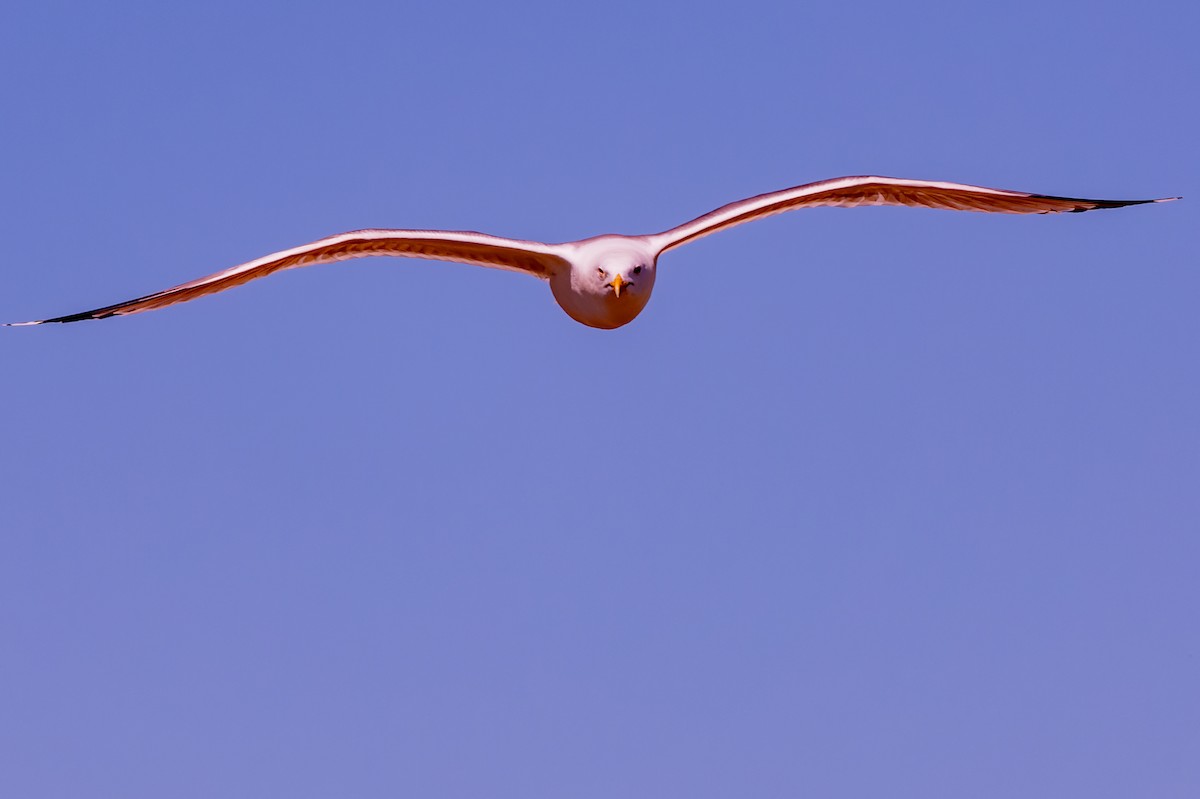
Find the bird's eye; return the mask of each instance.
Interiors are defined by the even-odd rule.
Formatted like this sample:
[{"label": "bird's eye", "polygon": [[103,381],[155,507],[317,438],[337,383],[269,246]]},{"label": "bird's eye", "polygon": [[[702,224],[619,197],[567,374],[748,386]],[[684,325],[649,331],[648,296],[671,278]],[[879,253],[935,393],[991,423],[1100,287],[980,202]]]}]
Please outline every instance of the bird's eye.
[{"label": "bird's eye", "polygon": [[607,276],[607,274],[606,270],[602,268],[598,268],[597,271],[600,277],[602,277],[602,278]]},{"label": "bird's eye", "polygon": [[634,274],[640,274],[642,270],[643,267],[640,265],[636,265],[638,266],[635,266],[633,270],[632,270]]}]

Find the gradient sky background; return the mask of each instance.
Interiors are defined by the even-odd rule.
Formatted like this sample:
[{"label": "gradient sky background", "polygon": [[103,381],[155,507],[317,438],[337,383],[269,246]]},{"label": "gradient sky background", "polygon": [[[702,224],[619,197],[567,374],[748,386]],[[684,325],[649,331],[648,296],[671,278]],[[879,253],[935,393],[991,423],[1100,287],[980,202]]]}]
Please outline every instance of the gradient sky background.
[{"label": "gradient sky background", "polygon": [[4,241],[0,320],[42,318],[123,300],[332,233],[369,226],[469,229],[552,241],[663,229],[740,197],[843,174],[878,173],[1089,197],[1189,196],[1181,203],[1078,215],[1019,217],[897,209],[809,210],[746,225],[663,256],[655,299],[632,326],[606,333],[571,323],[538,280],[459,265],[382,258],[292,272],[165,312],[75,325],[0,330],[0,795],[16,797],[1193,797],[1200,794],[1200,265],[1198,261],[1200,14],[1195,3],[520,4],[84,3],[12,3],[0,28],[0,175]]}]

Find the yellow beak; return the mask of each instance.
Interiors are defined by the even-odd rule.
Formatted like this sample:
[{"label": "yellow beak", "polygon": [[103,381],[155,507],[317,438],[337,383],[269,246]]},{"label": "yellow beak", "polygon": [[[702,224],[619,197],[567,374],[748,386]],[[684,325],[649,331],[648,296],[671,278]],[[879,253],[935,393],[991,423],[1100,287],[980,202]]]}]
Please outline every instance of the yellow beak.
[{"label": "yellow beak", "polygon": [[619,299],[622,286],[626,284],[626,282],[618,273],[608,285],[612,286],[614,288],[615,294]]}]

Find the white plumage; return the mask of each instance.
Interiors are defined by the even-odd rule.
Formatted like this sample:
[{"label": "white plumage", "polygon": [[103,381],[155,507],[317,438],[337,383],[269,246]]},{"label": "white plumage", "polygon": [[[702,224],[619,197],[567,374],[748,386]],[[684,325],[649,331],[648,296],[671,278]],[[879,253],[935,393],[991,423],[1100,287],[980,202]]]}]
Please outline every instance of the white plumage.
[{"label": "white plumage", "polygon": [[378,229],[349,232],[276,253],[149,295],[89,311],[8,326],[60,323],[132,314],[176,304],[231,288],[284,269],[362,257],[387,255],[460,262],[523,272],[549,281],[555,300],[573,319],[595,328],[615,328],[631,322],[647,304],[654,284],[658,257],[665,252],[702,237],[739,224],[797,208],[831,206],[896,205],[1015,214],[1077,212],[1178,199],[1116,201],[1059,197],[958,184],[861,175],[812,183],[731,203],[662,233],[638,236],[608,235],[559,244],[509,239],[474,232]]}]

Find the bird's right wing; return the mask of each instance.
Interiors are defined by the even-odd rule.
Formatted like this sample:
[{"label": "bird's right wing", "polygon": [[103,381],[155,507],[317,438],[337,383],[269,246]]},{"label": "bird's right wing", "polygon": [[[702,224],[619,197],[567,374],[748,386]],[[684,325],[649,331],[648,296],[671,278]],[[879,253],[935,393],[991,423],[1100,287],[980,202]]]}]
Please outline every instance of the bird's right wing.
[{"label": "bird's right wing", "polygon": [[399,256],[460,262],[522,272],[546,279],[558,269],[568,267],[565,247],[538,242],[508,239],[474,232],[449,231],[368,229],[345,233],[279,252],[149,295],[93,310],[30,322],[15,323],[8,326],[61,323],[131,314],[165,307],[231,288],[285,269],[371,256]]}]

